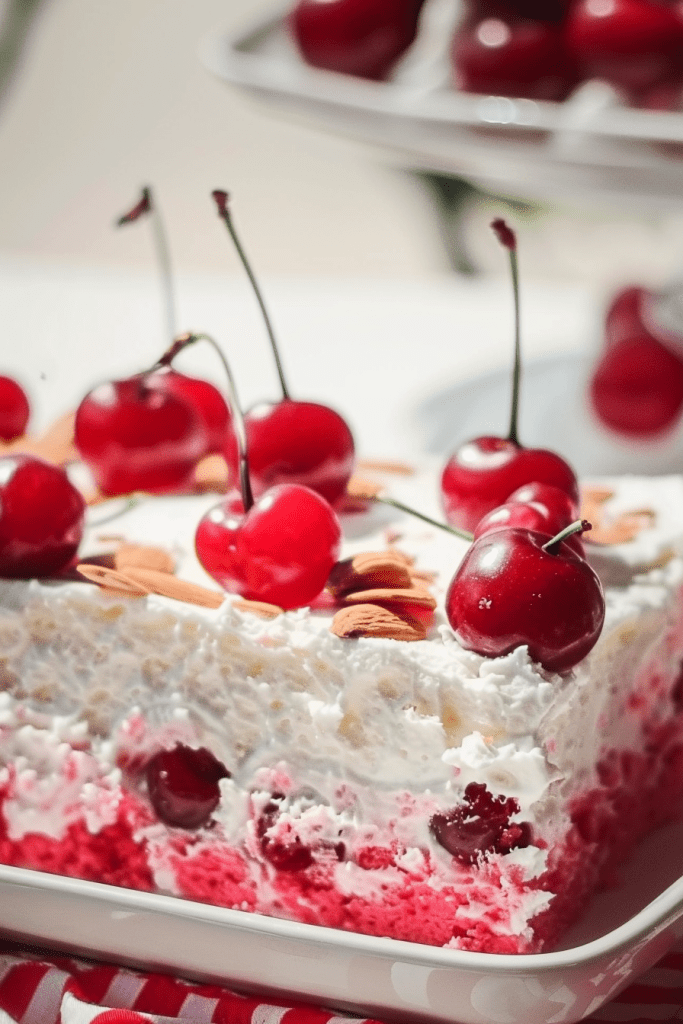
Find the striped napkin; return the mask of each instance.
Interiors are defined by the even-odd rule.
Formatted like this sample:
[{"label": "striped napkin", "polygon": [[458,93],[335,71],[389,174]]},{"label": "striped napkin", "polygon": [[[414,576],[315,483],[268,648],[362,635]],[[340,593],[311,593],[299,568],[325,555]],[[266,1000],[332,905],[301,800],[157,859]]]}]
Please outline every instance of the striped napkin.
[{"label": "striped napkin", "polygon": [[[276,1005],[253,996],[246,996],[216,985],[197,985],[161,974],[146,974],[110,965],[95,964],[53,954],[43,954],[3,942],[0,946],[0,1024],[175,1024],[191,1022],[198,1024],[381,1024],[374,1019],[341,1016],[330,1011],[300,1004]],[[590,1022],[617,1022],[621,1024],[643,1024],[683,1019],[683,950],[682,946],[667,955],[652,969],[589,1019]]]}]

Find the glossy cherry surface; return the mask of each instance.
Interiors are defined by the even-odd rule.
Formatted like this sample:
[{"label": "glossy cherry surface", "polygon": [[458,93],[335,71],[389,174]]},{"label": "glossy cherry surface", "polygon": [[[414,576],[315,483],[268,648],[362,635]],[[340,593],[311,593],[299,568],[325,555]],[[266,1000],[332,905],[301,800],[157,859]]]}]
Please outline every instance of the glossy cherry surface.
[{"label": "glossy cherry surface", "polygon": [[479,521],[484,515],[506,502],[510,495],[521,486],[536,481],[552,485],[567,493],[572,501],[578,504],[579,496],[577,479],[569,464],[560,456],[548,450],[524,448],[508,439],[492,436],[484,436],[470,441],[460,446],[447,462],[441,479],[442,499],[446,518],[451,525],[473,532]]},{"label": "glossy cherry surface", "polygon": [[174,492],[190,487],[196,462],[207,452],[207,437],[201,421],[191,405],[154,381],[156,375],[147,373],[98,386],[87,395],[78,407],[75,424],[75,440],[82,457],[90,468],[100,490],[106,495],[126,494],[139,490],[154,493]]},{"label": "glossy cherry surface", "polygon": [[329,504],[312,489],[292,484],[281,484],[265,492],[246,513],[233,493],[203,517],[196,531],[195,543],[197,555],[205,570],[226,590],[252,600],[268,602],[286,609],[307,606],[323,589],[340,551],[341,531],[337,517]]},{"label": "glossy cherry surface", "polygon": [[[553,537],[577,518],[576,514],[569,514],[568,510],[575,504],[567,497],[567,511],[563,514],[537,500],[515,500],[511,497],[502,505],[488,513],[480,520],[474,531],[475,540],[485,535],[514,527],[527,529],[545,534],[549,537]],[[584,546],[578,534],[573,534],[564,541],[580,555],[584,555]]]},{"label": "glossy cherry surface", "polygon": [[494,16],[473,17],[464,21],[454,34],[451,51],[457,86],[463,91],[546,100],[559,100],[566,96],[576,81],[575,65],[567,52],[560,25],[552,22],[520,18],[502,14]]},{"label": "glossy cherry surface", "polygon": [[479,18],[492,17],[506,17],[513,16],[517,18],[559,22],[566,12],[569,0],[466,0],[464,6],[470,17],[475,16]]},{"label": "glossy cherry surface", "polygon": [[515,848],[525,848],[531,844],[531,828],[527,822],[511,822],[511,816],[519,812],[519,805],[514,798],[494,797],[483,783],[470,783],[464,791],[464,803],[450,810],[436,813],[430,820],[430,830],[439,844],[461,863],[474,864],[488,854],[504,854]]},{"label": "glossy cherry surface", "polygon": [[191,829],[195,829],[207,824],[220,799],[220,779],[231,777],[226,768],[211,752],[204,748],[194,748],[178,743],[174,748],[160,752],[149,761],[145,771],[149,798],[159,818],[168,825]]},{"label": "glossy cherry surface", "polygon": [[565,31],[567,45],[579,65],[584,77],[594,77],[603,79],[630,92],[638,92],[649,89],[674,77],[680,78],[683,68],[683,20],[675,4],[664,3],[659,0],[575,0],[568,14]]},{"label": "glossy cherry surface", "polygon": [[183,374],[173,369],[155,371],[153,382],[190,405],[202,422],[206,435],[206,454],[224,453],[231,426],[231,416],[224,398],[218,389],[208,381]]},{"label": "glossy cherry surface", "polygon": [[[273,486],[283,483],[294,483],[311,488],[333,505],[343,498],[354,467],[355,453],[353,437],[347,424],[341,416],[329,407],[317,403],[285,399],[276,403],[261,403],[244,416],[249,458],[250,478],[254,494],[258,496]],[[231,436],[226,454],[229,467],[236,472],[237,459],[235,438]]]},{"label": "glossy cherry surface", "polygon": [[683,360],[649,334],[622,338],[612,344],[605,352],[593,372],[589,386],[589,396],[592,407],[601,422],[618,433],[631,437],[649,438],[673,429],[683,409]]},{"label": "glossy cherry surface", "polygon": [[592,649],[601,632],[605,613],[604,597],[600,580],[588,563],[562,541],[546,551],[543,546],[551,539],[546,535],[522,529],[511,529],[485,535],[473,543],[451,582],[446,599],[447,616],[461,646],[487,657],[498,657],[526,644],[530,657],[549,671],[564,672],[572,668]]},{"label": "glossy cherry surface", "polygon": [[76,553],[82,536],[85,510],[85,503],[81,493],[71,484],[63,469],[26,454],[0,457],[0,577],[25,578],[49,576],[67,567]]},{"label": "glossy cherry surface", "polygon": [[291,31],[304,59],[313,66],[327,70],[373,79],[384,79],[395,63],[415,39],[419,16],[424,0],[299,0],[290,15]]},{"label": "glossy cherry surface", "polygon": [[6,376],[0,376],[0,439],[7,441],[12,441],[25,433],[30,415],[30,405],[26,394],[23,389],[13,378]]}]

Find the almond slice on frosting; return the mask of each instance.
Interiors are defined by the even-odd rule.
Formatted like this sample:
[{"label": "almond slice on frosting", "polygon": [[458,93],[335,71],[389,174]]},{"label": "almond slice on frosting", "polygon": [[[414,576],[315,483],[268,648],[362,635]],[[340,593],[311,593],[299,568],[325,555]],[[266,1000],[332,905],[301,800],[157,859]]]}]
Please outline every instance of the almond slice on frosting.
[{"label": "almond slice on frosting", "polygon": [[334,616],[330,629],[336,635],[342,638],[381,638],[408,641],[418,641],[426,638],[426,629],[417,619],[407,614],[399,615],[392,611],[373,604],[357,604],[342,609]]}]

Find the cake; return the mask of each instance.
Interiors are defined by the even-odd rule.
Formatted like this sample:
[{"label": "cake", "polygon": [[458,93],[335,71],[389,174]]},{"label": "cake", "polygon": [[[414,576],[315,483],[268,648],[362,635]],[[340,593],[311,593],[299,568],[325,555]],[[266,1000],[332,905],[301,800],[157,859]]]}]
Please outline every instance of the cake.
[{"label": "cake", "polygon": [[[56,580],[0,581],[0,862],[373,935],[485,952],[526,953],[551,948],[597,887],[608,882],[638,837],[679,812],[683,799],[683,603],[683,478],[621,478],[592,482],[584,490],[585,513],[595,524],[588,555],[605,587],[606,617],[601,637],[587,658],[561,676],[532,663],[525,646],[493,659],[462,649],[444,615],[444,594],[468,543],[421,521],[379,505],[343,517],[345,545],[328,592],[311,607],[287,612],[221,594],[194,558],[194,530],[216,495],[122,499],[92,508],[80,553],[86,575]],[[421,510],[436,513],[436,469],[430,466],[411,475],[391,475],[390,493]]]}]

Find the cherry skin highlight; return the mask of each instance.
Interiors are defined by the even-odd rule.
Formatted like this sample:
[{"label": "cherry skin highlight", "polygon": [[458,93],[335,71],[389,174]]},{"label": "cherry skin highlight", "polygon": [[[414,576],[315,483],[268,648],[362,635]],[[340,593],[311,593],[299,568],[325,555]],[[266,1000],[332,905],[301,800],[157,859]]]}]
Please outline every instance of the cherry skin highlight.
[{"label": "cherry skin highlight", "polygon": [[89,466],[101,492],[108,496],[131,493],[139,490],[154,493],[172,493],[190,488],[195,465],[207,450],[207,436],[201,421],[191,405],[154,381],[157,374],[146,373],[101,385],[92,390],[82,401],[76,413],[75,440],[82,457]]},{"label": "cherry skin highlight", "polygon": [[[317,403],[284,399],[276,403],[263,403],[249,411],[244,417],[249,457],[249,473],[254,494],[258,496],[273,486],[283,483],[294,483],[311,488],[333,505],[343,498],[354,467],[355,453],[353,437],[347,424],[341,416],[329,407]],[[226,454],[228,464],[235,473],[237,464],[236,444],[232,437]]]},{"label": "cherry skin highlight", "polygon": [[208,381],[183,374],[173,369],[154,371],[152,377],[153,383],[190,405],[201,421],[206,434],[206,455],[217,453],[223,454],[231,428],[231,416],[224,398],[219,390]]},{"label": "cherry skin highlight", "polygon": [[28,399],[23,389],[13,378],[6,376],[0,376],[0,439],[9,442],[25,434],[30,415],[30,407]]},{"label": "cherry skin highlight", "polygon": [[[537,500],[514,500],[511,496],[506,503],[486,514],[479,522],[474,531],[475,540],[485,535],[514,527],[535,531],[553,537],[577,518],[576,514],[560,513]],[[574,549],[581,557],[586,553],[579,534],[571,534],[564,542]],[[565,496],[567,509],[574,505],[571,499]]]},{"label": "cherry skin highlight", "polygon": [[632,94],[637,94],[667,82],[671,79],[680,79],[683,65],[683,21],[675,6],[653,0],[576,0],[569,10],[565,28],[567,46],[576,59],[584,78],[600,78]]},{"label": "cherry skin highlight", "polygon": [[525,448],[508,439],[492,436],[483,436],[467,442],[459,447],[446,464],[441,479],[442,501],[447,520],[451,525],[473,532],[479,521],[484,515],[506,502],[509,496],[521,486],[533,482],[550,484],[564,491],[577,505],[579,500],[578,483],[573,470],[562,457],[548,450]]},{"label": "cherry skin highlight", "polygon": [[85,503],[81,493],[71,484],[64,470],[37,458],[26,455],[0,457],[0,576],[11,578],[47,577],[65,569],[73,560],[82,536],[85,510]]},{"label": "cherry skin highlight", "polygon": [[341,543],[341,531],[337,517],[329,504],[310,488],[292,484],[281,484],[265,492],[246,513],[234,493],[206,514],[200,522],[195,535],[196,553],[205,570],[226,590],[248,599],[266,602],[288,609],[306,606],[320,594],[338,557]]},{"label": "cherry skin highlight", "polygon": [[498,657],[526,644],[531,659],[551,672],[566,672],[584,658],[596,643],[604,623],[605,605],[601,583],[593,569],[563,541],[547,551],[542,547],[552,539],[547,535],[523,529],[512,528],[483,536],[472,544],[450,584],[446,599],[447,616],[459,642],[464,647],[486,657]]},{"label": "cherry skin highlight", "polygon": [[472,17],[461,24],[453,37],[451,53],[457,86],[464,91],[543,100],[559,100],[566,96],[576,81],[575,67],[567,52],[560,26],[551,22],[519,18],[502,13],[496,16]]},{"label": "cherry skin highlight", "polygon": [[195,749],[178,743],[173,749],[161,751],[148,762],[145,773],[150,800],[159,818],[168,825],[191,829],[196,829],[207,824],[220,799],[219,781],[223,778],[229,778],[230,774],[222,763],[215,758],[211,752],[204,748]]},{"label": "cherry skin highlight", "polygon": [[593,372],[589,385],[589,399],[596,416],[607,427],[624,436],[645,439],[663,434],[675,427],[683,409],[683,360],[650,335],[645,333],[616,341],[606,350]]},{"label": "cherry skin highlight", "polygon": [[419,15],[425,0],[299,0],[290,15],[291,31],[302,55],[309,64],[322,69],[378,80],[386,78],[394,64],[415,39]]}]

